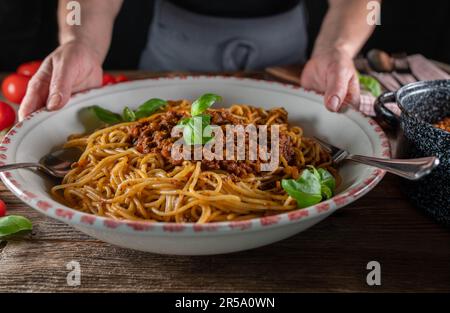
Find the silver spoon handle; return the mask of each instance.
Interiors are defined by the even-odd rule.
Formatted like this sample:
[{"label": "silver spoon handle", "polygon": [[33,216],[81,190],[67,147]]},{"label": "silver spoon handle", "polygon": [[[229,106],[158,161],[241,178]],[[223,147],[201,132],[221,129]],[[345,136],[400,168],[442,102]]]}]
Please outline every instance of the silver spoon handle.
[{"label": "silver spoon handle", "polygon": [[13,164],[9,164],[0,166],[0,172],[2,172],[16,169],[29,168],[37,168],[42,169],[42,165],[38,163],[15,163]]},{"label": "silver spoon handle", "polygon": [[436,157],[428,157],[413,159],[386,159],[378,158],[356,155],[349,155],[346,159],[356,162],[376,167],[405,178],[412,180],[417,180],[430,173],[435,167],[439,165],[439,159]]}]

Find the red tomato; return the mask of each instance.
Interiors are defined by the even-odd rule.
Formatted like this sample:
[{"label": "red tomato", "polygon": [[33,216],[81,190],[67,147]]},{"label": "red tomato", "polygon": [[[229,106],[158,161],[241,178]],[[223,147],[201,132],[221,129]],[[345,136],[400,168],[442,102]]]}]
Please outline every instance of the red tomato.
[{"label": "red tomato", "polygon": [[37,72],[42,63],[42,61],[30,61],[32,62],[28,62],[21,65],[17,68],[17,73],[20,74],[31,77]]},{"label": "red tomato", "polygon": [[4,79],[2,85],[2,91],[5,98],[13,103],[20,104],[22,100],[25,95],[27,87],[30,77],[20,74],[11,74]]},{"label": "red tomato", "polygon": [[102,85],[104,86],[114,84],[116,83],[116,80],[113,75],[105,73],[103,75],[103,83]]},{"label": "red tomato", "polygon": [[2,217],[6,215],[6,205],[3,201],[3,200],[0,199],[0,217]]},{"label": "red tomato", "polygon": [[127,76],[123,74],[120,74],[115,77],[116,83],[119,83],[129,81],[128,77]]},{"label": "red tomato", "polygon": [[6,103],[1,101],[0,102],[0,131],[11,127],[14,123],[16,118],[16,114],[14,109]]}]

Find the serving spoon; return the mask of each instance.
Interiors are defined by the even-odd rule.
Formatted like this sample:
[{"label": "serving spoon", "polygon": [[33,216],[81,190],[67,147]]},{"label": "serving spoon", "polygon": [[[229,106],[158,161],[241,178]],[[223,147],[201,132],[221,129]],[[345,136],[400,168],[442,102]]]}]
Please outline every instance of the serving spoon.
[{"label": "serving spoon", "polygon": [[11,164],[0,166],[0,172],[9,171],[9,170],[29,168],[30,169],[36,169],[53,177],[58,178],[63,178],[71,169],[72,164],[78,160],[82,152],[80,149],[74,148],[63,148],[65,149],[60,149],[45,155],[36,163],[19,163]]}]

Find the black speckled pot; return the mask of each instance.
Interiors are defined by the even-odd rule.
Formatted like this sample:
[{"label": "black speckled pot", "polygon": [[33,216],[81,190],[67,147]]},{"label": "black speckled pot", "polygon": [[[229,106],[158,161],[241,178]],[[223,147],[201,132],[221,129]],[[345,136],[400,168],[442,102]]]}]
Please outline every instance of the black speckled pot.
[{"label": "black speckled pot", "polygon": [[[430,156],[438,156],[441,164],[427,176],[418,181],[412,181],[402,180],[402,186],[404,191],[418,207],[423,209],[439,221],[450,227],[450,133],[437,128],[432,125],[450,114],[450,80],[437,80],[420,82],[409,84],[394,92],[385,93],[378,98],[375,104],[375,110],[377,114],[377,118],[392,128],[399,128],[399,143],[396,153],[397,157],[412,158]],[[396,102],[402,113],[398,116],[391,112],[384,104],[390,102]]]}]

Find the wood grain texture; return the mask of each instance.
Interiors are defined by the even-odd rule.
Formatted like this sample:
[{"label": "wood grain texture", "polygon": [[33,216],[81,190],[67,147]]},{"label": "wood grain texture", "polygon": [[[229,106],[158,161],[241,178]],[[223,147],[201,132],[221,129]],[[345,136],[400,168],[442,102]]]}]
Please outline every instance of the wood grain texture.
[{"label": "wood grain texture", "polygon": [[[370,193],[351,205],[341,209],[324,221],[305,232],[283,241],[254,250],[225,255],[196,257],[180,256],[165,256],[123,249],[95,240],[60,222],[48,218],[27,207],[0,183],[0,198],[7,203],[9,214],[20,214],[28,217],[34,222],[34,229],[31,235],[21,240],[12,240],[0,244],[0,292],[15,291],[37,292],[42,291],[100,292],[127,291],[215,291],[231,292],[250,291],[258,292],[365,291],[375,292],[384,291],[406,292],[421,291],[450,292],[450,231],[439,225],[419,210],[411,206],[401,193],[398,179],[388,174],[385,179]],[[380,261],[382,272],[382,286],[370,287],[366,284],[366,264],[372,260]],[[81,286],[71,287],[66,284],[67,269],[66,264],[73,260],[81,263]],[[147,77],[146,73],[140,73],[140,78]]]}]

